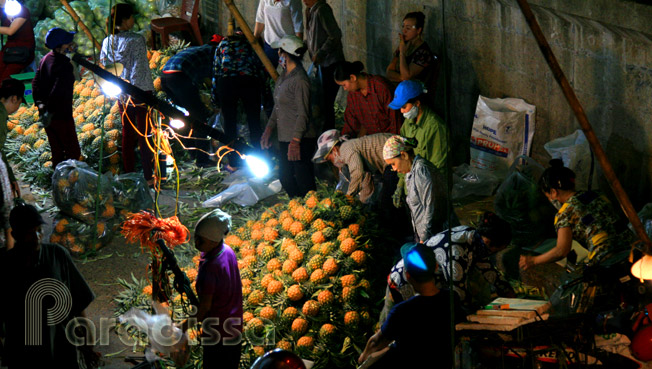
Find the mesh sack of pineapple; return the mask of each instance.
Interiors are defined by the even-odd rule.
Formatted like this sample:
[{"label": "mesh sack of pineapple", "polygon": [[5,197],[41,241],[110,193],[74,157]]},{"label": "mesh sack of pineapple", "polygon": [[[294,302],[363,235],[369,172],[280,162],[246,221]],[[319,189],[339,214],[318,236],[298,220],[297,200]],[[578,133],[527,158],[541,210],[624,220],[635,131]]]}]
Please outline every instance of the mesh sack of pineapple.
[{"label": "mesh sack of pineapple", "polygon": [[98,218],[102,220],[107,220],[115,217],[115,210],[113,203],[112,182],[110,177],[104,175],[100,176],[84,162],[72,160],[67,160],[58,165],[52,177],[52,187],[54,203],[65,214],[73,217],[87,224],[95,224],[97,210]]},{"label": "mesh sack of pineapple", "polygon": [[60,244],[69,250],[72,254],[77,256],[98,250],[110,242],[116,226],[116,222],[112,219],[104,220],[98,220],[97,224],[87,224],[62,213],[58,213],[53,220],[53,230],[50,238],[50,242]]},{"label": "mesh sack of pineapple", "polygon": [[[311,192],[302,200],[294,199],[267,208],[260,216],[234,228],[224,241],[236,251],[242,281],[244,313],[243,353],[240,367],[249,367],[257,357],[276,347],[296,352],[303,358],[315,361],[315,368],[345,367],[354,365],[378,317],[385,284],[381,269],[388,264],[387,253],[375,252],[374,241],[381,238],[372,214],[364,213],[362,205],[351,197],[324,189]],[[119,314],[130,309],[129,304],[146,299],[153,286],[148,285],[141,289],[130,287],[116,298]],[[180,259],[180,263],[193,281],[200,260],[196,255],[190,264]],[[186,367],[201,367],[201,356],[195,353],[190,357],[197,360]],[[181,299],[173,293],[172,304]],[[193,350],[200,351],[200,345],[195,345]]]}]

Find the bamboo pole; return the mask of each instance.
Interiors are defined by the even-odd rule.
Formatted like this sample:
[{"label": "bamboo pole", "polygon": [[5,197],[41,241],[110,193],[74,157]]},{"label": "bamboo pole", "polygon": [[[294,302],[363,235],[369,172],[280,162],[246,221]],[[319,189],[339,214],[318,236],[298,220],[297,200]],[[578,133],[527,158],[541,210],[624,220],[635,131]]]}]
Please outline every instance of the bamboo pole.
[{"label": "bamboo pole", "polygon": [[238,25],[248,40],[263,64],[265,68],[274,81],[278,78],[278,74],[273,66],[271,62],[264,52],[262,47],[258,41],[255,38],[250,28],[232,0],[224,0],[224,1]]},{"label": "bamboo pole", "polygon": [[645,245],[645,251],[649,252],[651,244],[646,232],[629,198],[618,179],[585,113],[583,108],[560,66],[535,17],[527,1],[528,0],[517,0],[520,7],[532,32],[536,39],[539,47],[544,56],[572,109],[594,153],[597,158],[610,185],[622,209],[634,228],[639,238]]},{"label": "bamboo pole", "polygon": [[67,0],[59,0],[64,6],[73,19],[76,21],[83,31],[93,43],[95,47],[99,50],[101,50],[101,46],[94,37],[86,25],[85,25],[76,12],[69,4]]}]

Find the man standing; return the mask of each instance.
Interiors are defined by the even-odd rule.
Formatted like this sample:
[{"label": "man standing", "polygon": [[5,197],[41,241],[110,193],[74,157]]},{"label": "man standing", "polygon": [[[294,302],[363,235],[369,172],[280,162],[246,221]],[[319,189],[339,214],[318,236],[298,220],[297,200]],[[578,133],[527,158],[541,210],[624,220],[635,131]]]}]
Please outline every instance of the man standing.
[{"label": "man standing", "polygon": [[255,19],[254,36],[262,40],[263,50],[276,69],[278,63],[279,57],[276,49],[272,47],[272,43],[277,42],[286,35],[295,35],[302,40],[303,36],[303,20],[302,9],[300,0],[260,0]]},{"label": "man standing", "polygon": [[[203,368],[238,368],[241,350],[243,309],[241,280],[236,256],[233,250],[223,242],[224,236],[229,232],[231,224],[231,216],[218,209],[202,216],[196,225],[195,230],[195,246],[201,253],[201,257],[196,280],[196,288],[199,300],[199,307],[196,317],[198,322],[202,322]],[[216,332],[219,336],[212,334]]]},{"label": "man standing", "polygon": [[313,63],[321,68],[322,84],[324,95],[323,108],[324,122],[323,131],[333,129],[335,125],[334,102],[340,87],[335,82],[334,76],[335,62],[344,61],[343,48],[341,40],[342,34],[340,29],[334,17],[332,9],[324,0],[302,0],[307,8],[305,12],[306,24],[306,41],[309,53]]},{"label": "man standing", "polygon": [[[3,363],[10,368],[40,368],[47,367],[70,368],[79,368],[76,348],[70,341],[71,334],[69,324],[74,317],[83,317],[83,311],[93,301],[95,296],[73,262],[67,250],[60,245],[41,243],[41,225],[45,223],[34,206],[22,204],[13,208],[10,214],[10,223],[16,246],[9,250],[1,249],[0,254],[0,292],[5,302],[0,307],[0,323],[4,323],[6,336]],[[79,347],[88,368],[98,364],[99,355],[93,351],[92,344]],[[73,335],[81,340],[85,335],[74,330]]]},{"label": "man standing", "polygon": [[401,253],[405,262],[407,280],[418,294],[408,300],[394,306],[380,330],[369,339],[365,348],[358,361],[362,363],[371,357],[375,359],[381,351],[386,350],[385,354],[371,367],[375,369],[382,368],[419,368],[432,367],[435,361],[438,368],[452,368],[451,317],[449,294],[440,290],[435,283],[435,272],[437,268],[437,262],[434,254],[429,248],[422,244],[406,244],[401,248]]}]

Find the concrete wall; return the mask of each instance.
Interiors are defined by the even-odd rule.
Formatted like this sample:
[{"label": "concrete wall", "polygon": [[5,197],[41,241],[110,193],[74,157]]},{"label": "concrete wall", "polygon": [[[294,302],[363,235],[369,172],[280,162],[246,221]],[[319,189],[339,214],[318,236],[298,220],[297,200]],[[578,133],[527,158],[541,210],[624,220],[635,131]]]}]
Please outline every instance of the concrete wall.
[{"label": "concrete wall", "polygon": [[[329,0],[344,34],[345,55],[347,60],[362,60],[370,73],[383,74],[397,43],[397,35],[404,13],[419,10],[426,14],[425,38],[436,52],[443,57],[444,39],[447,46],[446,61],[449,69],[451,120],[456,164],[468,160],[468,138],[478,94],[493,97],[520,97],[537,107],[537,127],[533,144],[533,157],[543,164],[549,159],[542,145],[550,140],[574,132],[579,126],[534,39],[515,0]],[[560,64],[583,106],[622,183],[638,209],[652,198],[650,175],[652,171],[652,120],[652,7],[623,0],[530,0],[534,13]],[[235,0],[241,11],[252,24],[258,0]],[[221,28],[225,28],[228,10],[220,1]]]}]

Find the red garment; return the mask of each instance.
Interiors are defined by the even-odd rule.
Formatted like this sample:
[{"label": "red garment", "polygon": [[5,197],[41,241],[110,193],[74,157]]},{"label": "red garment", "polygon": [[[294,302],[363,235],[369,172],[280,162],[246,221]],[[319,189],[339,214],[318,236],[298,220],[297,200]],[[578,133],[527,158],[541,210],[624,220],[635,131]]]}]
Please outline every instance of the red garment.
[{"label": "red garment", "polygon": [[367,75],[367,94],[365,97],[360,91],[348,92],[347,105],[344,116],[345,124],[342,131],[343,135],[357,136],[364,126],[367,135],[378,133],[387,133],[398,134],[403,121],[403,117],[398,110],[394,110],[387,107],[393,98],[393,89],[387,80],[382,77],[374,75]]},{"label": "red garment", "polygon": [[51,149],[52,157],[52,165],[54,169],[61,162],[69,159],[80,160],[81,152],[78,140],[74,121],[71,116],[67,119],[53,119],[48,127],[45,129]]},{"label": "red garment", "polygon": [[[143,169],[145,179],[149,180],[153,178],[153,173],[152,169],[153,161],[153,154],[148,145],[144,136],[147,125],[147,108],[143,106],[138,106],[138,102],[134,102],[135,106],[131,104],[126,108],[127,114],[123,114],[126,105],[119,103],[120,110],[120,114],[123,118],[122,149],[123,166],[126,173],[135,172],[135,152],[137,143],[140,150],[141,162]],[[152,135],[149,129],[147,134]],[[134,128],[138,128],[138,133]]]},{"label": "red garment", "polygon": [[[22,6],[21,12],[15,18],[25,18],[26,20],[24,24],[11,36],[1,36],[5,42],[0,53],[0,81],[1,81],[9,77],[10,75],[19,73],[29,65],[34,59],[34,55],[35,41],[30,12],[25,6]],[[3,60],[5,47],[23,46],[28,47],[31,49],[30,57],[27,63],[21,64],[4,64]],[[7,27],[11,26],[11,22],[6,16],[3,11],[1,12],[0,25]]]}]

